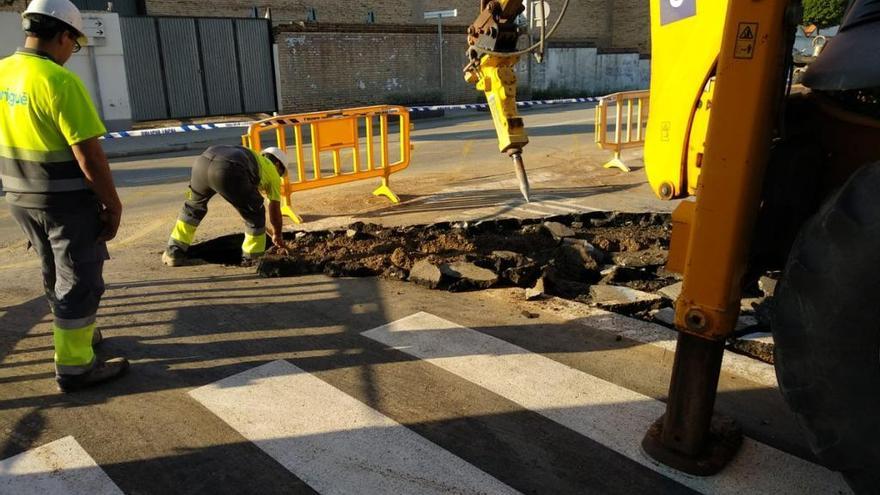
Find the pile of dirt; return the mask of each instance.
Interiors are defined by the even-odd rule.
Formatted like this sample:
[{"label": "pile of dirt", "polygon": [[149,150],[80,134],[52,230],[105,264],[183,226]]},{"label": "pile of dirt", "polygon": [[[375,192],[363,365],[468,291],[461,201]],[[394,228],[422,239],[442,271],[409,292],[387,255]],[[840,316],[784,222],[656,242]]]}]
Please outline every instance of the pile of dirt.
[{"label": "pile of dirt", "polygon": [[[672,327],[671,312],[681,286],[681,277],[664,269],[668,254],[671,225],[670,215],[592,212],[529,220],[508,219],[434,224],[389,228],[374,224],[354,223],[343,230],[285,233],[285,254],[268,254],[255,267],[263,277],[284,277],[320,273],[333,277],[379,277],[413,282],[430,288],[454,291],[479,290],[495,286],[522,287],[528,299],[557,296]],[[189,255],[213,263],[240,265],[241,235],[224,237],[193,246]],[[761,331],[763,326],[756,321],[750,330]]]}]

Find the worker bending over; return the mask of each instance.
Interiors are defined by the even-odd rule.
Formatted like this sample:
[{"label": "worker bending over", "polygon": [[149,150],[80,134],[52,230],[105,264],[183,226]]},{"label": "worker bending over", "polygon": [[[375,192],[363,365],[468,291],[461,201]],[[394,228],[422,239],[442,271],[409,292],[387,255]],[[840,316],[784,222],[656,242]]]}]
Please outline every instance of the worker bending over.
[{"label": "worker bending over", "polygon": [[0,95],[4,96],[0,109],[0,177],[12,215],[41,259],[44,288],[53,316],[54,358],[57,384],[61,391],[68,392],[100,383],[121,375],[129,366],[124,358],[105,360],[97,359],[92,346],[100,343],[101,335],[96,328],[96,315],[104,290],[103,265],[108,256],[106,241],[115,237],[120,223],[122,209],[105,154],[98,138],[107,132],[81,80],[63,66],[86,41],[80,11],[68,0],[33,0],[22,15],[22,26],[27,36],[24,47],[0,62]]},{"label": "worker bending over", "polygon": [[194,163],[186,201],[171,234],[167,248],[161,257],[164,264],[171,266],[180,266],[188,263],[186,252],[193,241],[196,230],[206,215],[208,202],[215,194],[219,194],[237,210],[246,223],[245,239],[242,248],[242,256],[245,261],[257,259],[266,252],[266,215],[262,193],[269,201],[269,211],[270,235],[275,246],[283,247],[282,216],[280,202],[281,176],[286,174],[287,155],[279,148],[271,147],[258,153],[241,146],[214,146],[207,149]]}]

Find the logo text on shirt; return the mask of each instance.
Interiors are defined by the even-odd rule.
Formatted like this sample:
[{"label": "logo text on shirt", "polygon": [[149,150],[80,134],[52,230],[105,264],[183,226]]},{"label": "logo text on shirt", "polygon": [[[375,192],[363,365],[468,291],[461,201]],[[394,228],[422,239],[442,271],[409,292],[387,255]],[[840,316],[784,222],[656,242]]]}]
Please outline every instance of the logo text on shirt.
[{"label": "logo text on shirt", "polygon": [[19,92],[9,89],[0,89],[0,102],[6,103],[8,106],[12,107],[20,105],[26,107],[29,103],[29,98],[26,92]]}]

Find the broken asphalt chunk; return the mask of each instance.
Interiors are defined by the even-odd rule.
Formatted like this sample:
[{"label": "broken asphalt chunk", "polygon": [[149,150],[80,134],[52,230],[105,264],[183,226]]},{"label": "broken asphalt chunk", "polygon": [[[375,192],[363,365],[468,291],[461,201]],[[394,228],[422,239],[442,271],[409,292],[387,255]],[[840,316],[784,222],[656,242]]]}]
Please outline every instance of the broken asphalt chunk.
[{"label": "broken asphalt chunk", "polygon": [[542,224],[543,230],[550,234],[554,239],[561,240],[565,238],[571,237],[575,237],[575,232],[569,227],[561,223],[557,222],[546,222]]},{"label": "broken asphalt chunk", "polygon": [[611,258],[614,264],[621,266],[637,268],[643,267],[660,266],[665,265],[668,258],[668,251],[660,249],[646,249],[648,250],[630,251],[625,251],[612,254]]},{"label": "broken asphalt chunk", "polygon": [[409,274],[409,281],[431,289],[437,289],[441,284],[444,276],[438,267],[426,260],[420,260],[414,264]]},{"label": "broken asphalt chunk", "polygon": [[534,287],[525,290],[525,299],[531,301],[536,300],[544,297],[545,295],[544,279],[540,278],[536,283]]},{"label": "broken asphalt chunk", "polygon": [[603,309],[629,314],[648,309],[659,304],[662,300],[661,296],[632,289],[625,287],[605,285],[595,285],[590,288],[590,294],[594,304]]},{"label": "broken asphalt chunk", "polygon": [[657,291],[660,295],[669,300],[674,302],[678,299],[680,295],[682,290],[683,284],[681,281],[676,283],[668,286],[661,289]]},{"label": "broken asphalt chunk", "polygon": [[476,266],[475,264],[467,262],[456,262],[440,265],[439,269],[443,277],[446,277],[450,281],[449,290],[455,292],[487,289],[497,284],[499,278],[497,274],[490,270]]}]

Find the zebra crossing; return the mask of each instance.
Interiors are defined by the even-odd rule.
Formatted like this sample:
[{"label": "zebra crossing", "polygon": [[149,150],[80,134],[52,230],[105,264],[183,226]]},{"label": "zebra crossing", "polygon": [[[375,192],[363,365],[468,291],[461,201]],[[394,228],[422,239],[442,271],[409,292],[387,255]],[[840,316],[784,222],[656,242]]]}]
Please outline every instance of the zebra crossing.
[{"label": "zebra crossing", "polygon": [[277,361],[193,391],[189,394],[321,494],[367,494],[400,493],[423,494],[476,493],[513,494],[518,492],[384,415],[286,361]]},{"label": "zebra crossing", "polygon": [[[320,494],[446,494],[505,494],[526,491],[469,458],[380,412],[379,404],[356,397],[288,361],[278,359],[187,392],[190,398]],[[484,394],[502,398],[530,414],[536,415],[594,443],[596,449],[610,451],[623,471],[635,476],[656,476],[670,483],[663,492],[736,493],[850,493],[837,473],[747,438],[739,455],[720,475],[707,478],[691,477],[653,462],[638,447],[646,426],[664,411],[660,402],[495,337],[421,311],[379,327],[360,332],[361,336],[427,365],[437,373],[449,374],[476,386]],[[67,437],[0,462],[0,493],[31,494],[116,494],[123,493],[73,437]],[[393,388],[378,392],[373,401],[395,401]]]},{"label": "zebra crossing", "polygon": [[0,494],[16,494],[27,495],[34,494],[57,495],[68,494],[122,495],[122,492],[73,437],[69,436],[58,440],[0,462]]}]

